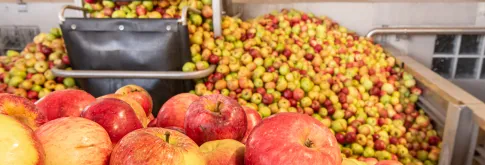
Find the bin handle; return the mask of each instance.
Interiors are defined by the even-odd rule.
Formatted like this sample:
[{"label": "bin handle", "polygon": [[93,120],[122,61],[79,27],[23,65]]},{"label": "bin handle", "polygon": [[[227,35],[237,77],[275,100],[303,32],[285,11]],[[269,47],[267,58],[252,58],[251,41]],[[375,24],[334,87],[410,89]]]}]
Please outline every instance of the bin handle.
[{"label": "bin handle", "polygon": [[56,76],[62,77],[83,78],[137,78],[160,79],[175,79],[180,80],[197,79],[206,77],[215,71],[216,67],[215,65],[211,65],[210,67],[204,70],[196,71],[192,72],[172,71],[133,71],[111,70],[62,70],[55,67],[51,69],[52,73]]},{"label": "bin handle", "polygon": [[[183,24],[181,25],[187,25],[187,16],[189,11],[194,12],[198,14],[201,14],[201,11],[197,9],[191,7],[185,6],[182,10],[182,14],[180,19],[177,21]],[[80,11],[87,12],[88,10],[84,8],[76,6],[71,5],[67,5],[63,7],[58,14],[59,19],[62,24],[65,20],[64,14],[67,8],[68,9],[78,10]]]}]

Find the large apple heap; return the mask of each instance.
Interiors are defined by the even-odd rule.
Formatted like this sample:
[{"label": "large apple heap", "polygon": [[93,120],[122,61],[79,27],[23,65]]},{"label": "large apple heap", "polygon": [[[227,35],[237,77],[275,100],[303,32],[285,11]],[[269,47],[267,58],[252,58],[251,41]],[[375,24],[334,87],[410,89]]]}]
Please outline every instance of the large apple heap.
[{"label": "large apple heap", "polygon": [[440,150],[440,139],[423,110],[417,110],[415,104],[422,91],[417,86],[413,76],[403,71],[396,63],[395,58],[386,54],[381,46],[373,43],[371,39],[360,37],[326,17],[320,17],[294,10],[284,10],[280,12],[271,13],[246,22],[236,18],[225,17],[222,22],[223,36],[215,39],[207,39],[200,33],[191,35],[191,50],[194,61],[184,64],[183,71],[189,71],[205,69],[205,61],[217,65],[216,72],[204,79],[198,80],[193,93],[199,95],[221,94],[237,100],[242,105],[256,110],[263,118],[282,112],[295,112],[310,115],[332,129],[341,147],[342,154],[347,157],[375,157],[381,160],[390,159],[399,160],[404,163],[417,162],[428,164],[436,164]]},{"label": "large apple heap", "polygon": [[164,0],[154,1],[150,0],[144,1],[125,1],[115,2],[108,0],[99,1],[97,0],[85,0],[86,4],[83,6],[90,13],[90,17],[95,18],[180,18],[182,9],[187,6],[200,10],[206,16],[210,14],[212,17],[212,7],[211,9],[212,0]]},{"label": "large apple heap", "polygon": [[70,62],[65,50],[64,43],[60,29],[56,28],[52,28],[50,33],[42,33],[36,36],[33,43],[28,44],[22,52],[10,50],[6,52],[6,56],[0,56],[0,93],[11,93],[28,98],[33,101],[43,97],[52,91],[62,90],[68,88],[76,88],[74,78],[63,78],[54,76],[50,69],[53,67],[64,69],[69,67]]}]

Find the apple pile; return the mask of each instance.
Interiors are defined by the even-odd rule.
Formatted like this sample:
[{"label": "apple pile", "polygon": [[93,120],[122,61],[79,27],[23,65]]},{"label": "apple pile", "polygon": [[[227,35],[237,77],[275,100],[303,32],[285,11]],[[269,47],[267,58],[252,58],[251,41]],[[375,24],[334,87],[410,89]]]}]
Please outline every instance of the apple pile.
[{"label": "apple pile", "polygon": [[441,140],[423,110],[418,109],[415,104],[422,92],[412,75],[403,71],[396,63],[396,59],[386,53],[380,45],[373,43],[372,39],[359,36],[327,17],[319,17],[299,11],[283,9],[248,21],[243,21],[237,18],[225,17],[222,22],[223,36],[208,40],[201,33],[190,35],[192,43],[191,50],[193,61],[185,64],[182,71],[190,71],[206,69],[207,63],[217,65],[216,72],[203,79],[198,80],[192,93],[201,96],[215,94],[221,94],[235,99],[242,105],[256,110],[264,118],[283,112],[293,112],[307,114],[320,121],[332,130],[341,146],[342,156],[353,158],[377,158],[381,160],[398,160],[405,164],[412,163],[436,164],[439,156]]},{"label": "apple pile", "polygon": [[209,17],[208,15],[212,16],[212,0],[164,0],[154,1],[150,0],[144,1],[122,1],[114,2],[110,0],[105,0],[101,1],[95,0],[85,0],[84,8],[87,9],[91,18],[142,18],[140,19],[148,18],[154,19],[167,18],[180,18],[182,10],[186,5],[196,9],[201,10],[203,15]]},{"label": "apple pile", "polygon": [[7,51],[5,56],[0,56],[0,93],[10,93],[25,97],[35,102],[38,99],[43,97],[52,91],[62,90],[68,88],[77,88],[73,78],[69,78],[55,77],[50,69],[54,67],[65,69],[69,69],[70,62],[65,49],[63,40],[61,36],[61,31],[57,28],[53,28],[50,33],[41,33],[34,38],[34,42],[27,45],[21,53],[11,50]]}]

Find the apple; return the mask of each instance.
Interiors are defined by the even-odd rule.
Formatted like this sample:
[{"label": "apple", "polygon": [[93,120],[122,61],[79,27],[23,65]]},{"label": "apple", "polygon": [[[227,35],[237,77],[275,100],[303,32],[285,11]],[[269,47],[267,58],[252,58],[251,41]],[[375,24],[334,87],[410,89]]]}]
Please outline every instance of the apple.
[{"label": "apple", "polygon": [[226,96],[218,94],[214,94],[212,95],[202,96],[191,104],[186,112],[184,128],[188,136],[195,141],[199,145],[205,142],[210,141],[224,139],[232,139],[240,141],[243,138],[247,128],[247,121],[245,111],[237,102],[237,101]]},{"label": "apple", "polygon": [[300,164],[304,165],[309,164],[316,165],[320,164],[325,165],[341,164],[340,149],[337,141],[329,129],[319,121],[309,116],[304,114],[284,112],[271,116],[264,120],[257,126],[253,130],[249,136],[246,145],[245,164],[250,165],[257,164],[261,165],[268,164]]},{"label": "apple", "polygon": [[142,106],[145,111],[145,114],[148,115],[152,113],[153,104],[152,99],[150,95],[146,90],[141,87],[136,85],[131,84],[122,87],[118,89],[115,93],[116,94],[126,95],[127,97],[132,99],[136,101]]},{"label": "apple", "polygon": [[8,115],[18,120],[18,121],[34,130],[38,128],[41,125],[47,122],[47,117],[37,109],[33,102],[25,98],[16,95],[10,94],[0,94],[0,114]]},{"label": "apple", "polygon": [[380,161],[375,164],[376,165],[403,165],[403,164],[397,161],[393,160],[382,160],[384,161]]},{"label": "apple", "polygon": [[241,142],[245,144],[248,137],[251,132],[255,126],[259,124],[261,122],[262,118],[260,114],[255,110],[249,107],[245,106],[243,106],[243,108],[246,114],[247,123],[247,127],[246,132]]},{"label": "apple", "polygon": [[85,108],[80,116],[94,121],[102,126],[108,133],[113,143],[117,143],[120,139],[128,133],[134,130],[138,129],[143,128],[141,121],[137,118],[136,114],[129,104],[121,100],[113,98],[100,98]]},{"label": "apple", "polygon": [[149,118],[151,114],[147,116],[143,108],[139,103],[125,96],[118,94],[109,94],[99,97],[100,98],[113,98],[121,100],[129,104],[130,106],[134,111],[137,117],[140,121],[142,123],[143,127],[147,127],[147,126],[151,120]]},{"label": "apple", "polygon": [[200,150],[203,155],[207,161],[207,164],[214,165],[244,165],[244,161],[245,145],[238,141],[231,139],[225,139],[221,140],[210,141],[205,143],[200,146]]},{"label": "apple", "polygon": [[81,117],[63,117],[48,122],[37,129],[35,133],[43,147],[46,155],[45,164],[48,165],[97,165],[106,164],[109,160],[109,156],[112,150],[112,144],[108,134],[105,129],[95,122]]},{"label": "apple", "polygon": [[81,90],[71,89],[66,89],[68,90],[55,91],[42,98],[35,103],[40,112],[46,116],[49,121],[52,120],[63,117],[79,117],[83,109],[92,102],[96,100],[93,96],[86,92]]},{"label": "apple", "polygon": [[165,102],[158,113],[157,118],[157,126],[160,127],[168,127],[173,126],[181,128],[184,128],[185,115],[188,108],[193,102],[199,98],[197,95],[188,93],[183,93],[174,96]]},{"label": "apple", "polygon": [[147,128],[139,129],[129,133],[124,137],[121,140],[114,148],[109,163],[111,165],[141,164],[150,165],[162,164],[173,165],[205,165],[206,161],[200,152],[197,144],[184,134],[173,130],[155,127],[156,128]]},{"label": "apple", "polygon": [[41,144],[30,127],[10,116],[0,114],[0,138],[2,142],[0,144],[0,164],[11,165],[19,164],[26,165],[41,165],[45,163],[45,155],[44,150]]}]

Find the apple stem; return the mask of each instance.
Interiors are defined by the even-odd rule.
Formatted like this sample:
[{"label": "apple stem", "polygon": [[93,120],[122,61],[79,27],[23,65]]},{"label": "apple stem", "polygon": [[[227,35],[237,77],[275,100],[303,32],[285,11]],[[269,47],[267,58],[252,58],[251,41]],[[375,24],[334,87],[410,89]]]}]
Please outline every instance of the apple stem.
[{"label": "apple stem", "polygon": [[165,133],[166,141],[167,143],[171,143],[169,142],[170,134],[169,132],[168,132]]},{"label": "apple stem", "polygon": [[311,140],[307,139],[304,144],[306,146],[310,148],[312,148],[313,144],[313,142]]},{"label": "apple stem", "polygon": [[220,101],[217,101],[216,106],[214,110],[214,112],[219,112],[219,107],[221,103]]}]

